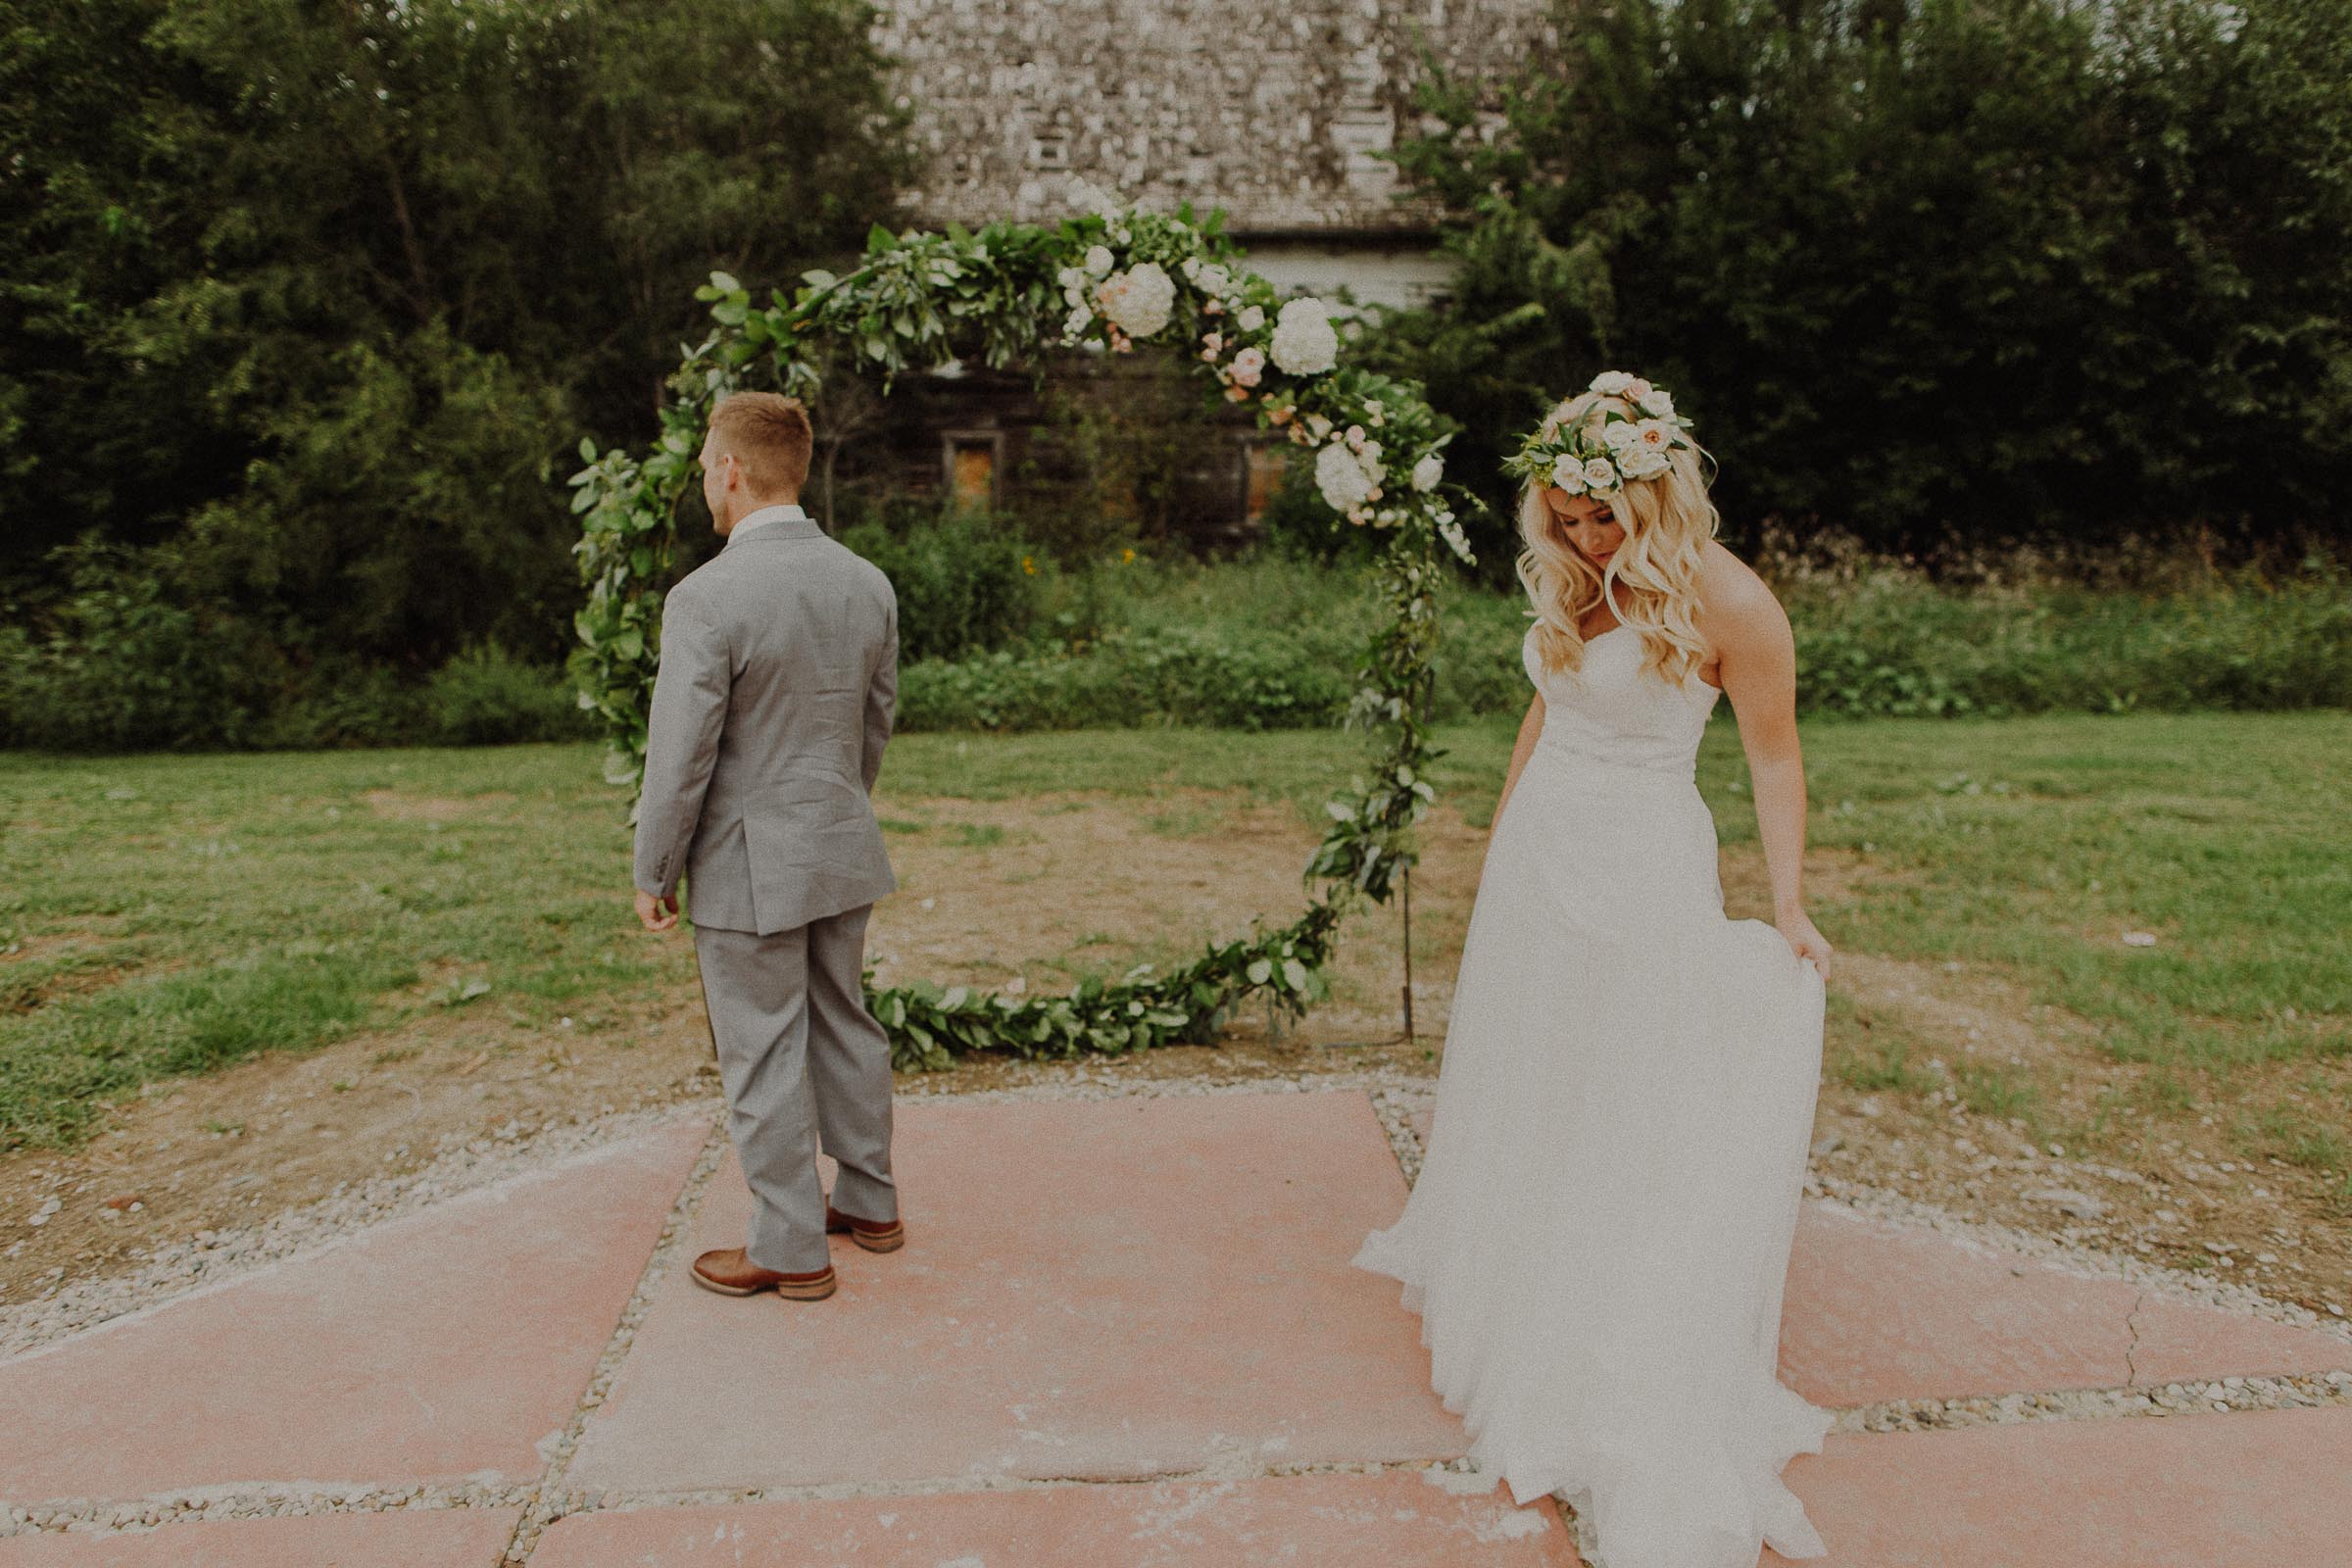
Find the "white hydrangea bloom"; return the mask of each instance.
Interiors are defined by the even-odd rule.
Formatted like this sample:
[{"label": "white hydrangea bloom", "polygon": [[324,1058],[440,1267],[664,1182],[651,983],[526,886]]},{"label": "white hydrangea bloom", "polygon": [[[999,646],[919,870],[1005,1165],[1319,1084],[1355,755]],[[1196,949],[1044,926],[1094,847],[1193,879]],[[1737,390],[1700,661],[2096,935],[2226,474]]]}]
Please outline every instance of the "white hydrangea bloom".
[{"label": "white hydrangea bloom", "polygon": [[1283,370],[1294,375],[1317,374],[1336,367],[1339,343],[1330,319],[1329,307],[1316,298],[1288,301],[1281,310],[1270,345],[1271,360]]},{"label": "white hydrangea bloom", "polygon": [[1097,293],[1105,316],[1133,338],[1145,340],[1168,325],[1175,298],[1175,282],[1157,263],[1145,263],[1104,280]]},{"label": "white hydrangea bloom", "polygon": [[1318,489],[1324,499],[1335,511],[1345,514],[1355,513],[1371,499],[1375,484],[1356,455],[1340,443],[1323,446],[1317,457],[1315,474]]},{"label": "white hydrangea bloom", "polygon": [[1442,480],[1444,471],[1443,458],[1435,452],[1422,457],[1415,465],[1411,472],[1410,482],[1415,492],[1426,493],[1434,489]]}]

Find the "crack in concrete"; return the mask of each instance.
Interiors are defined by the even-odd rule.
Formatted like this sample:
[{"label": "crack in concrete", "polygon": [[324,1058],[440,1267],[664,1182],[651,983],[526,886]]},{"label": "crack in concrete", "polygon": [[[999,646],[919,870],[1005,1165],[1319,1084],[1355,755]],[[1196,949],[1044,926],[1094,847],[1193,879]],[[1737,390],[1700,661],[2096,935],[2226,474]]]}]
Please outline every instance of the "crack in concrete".
[{"label": "crack in concrete", "polygon": [[2125,1352],[2127,1375],[2127,1386],[2136,1387],[2139,1381],[2134,1356],[2140,1339],[2137,1318],[2146,1298],[2146,1293],[2142,1291],[2136,1295],[2132,1307],[2127,1315],[2126,1324],[2130,1337]]},{"label": "crack in concrete", "polygon": [[714,1121],[649,1255],[638,1282],[622,1311],[569,1420],[550,1449],[550,1457],[500,1560],[501,1568],[524,1568],[550,1525],[568,1511],[561,1491],[588,1420],[604,1402],[673,1258],[687,1246],[695,1213],[729,1146],[723,1119]]}]

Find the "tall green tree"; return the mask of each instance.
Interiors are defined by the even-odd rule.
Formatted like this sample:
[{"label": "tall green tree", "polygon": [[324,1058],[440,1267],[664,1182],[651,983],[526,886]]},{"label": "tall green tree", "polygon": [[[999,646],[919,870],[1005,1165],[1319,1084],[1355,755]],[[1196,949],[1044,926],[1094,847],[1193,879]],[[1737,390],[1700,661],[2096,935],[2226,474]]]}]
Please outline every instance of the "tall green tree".
[{"label": "tall green tree", "polygon": [[2274,528],[2342,525],[2332,499],[2351,477],[2352,254],[2334,240],[2352,220],[2352,58],[2339,0],[2128,0],[2094,9],[2042,0],[1563,0],[1557,19],[1568,48],[1536,61],[1502,92],[1500,134],[1481,133],[1489,84],[1433,79],[1425,97],[1444,128],[1401,149],[1402,168],[1455,215],[1446,241],[1461,266],[1450,307],[1398,322],[1386,351],[1423,366],[1437,403],[1465,421],[1462,469],[1485,474],[1541,409],[1605,367],[1632,367],[1672,387],[1725,468],[1719,493],[1735,530],[1762,516],[1834,522],[1887,546],[2215,521]]},{"label": "tall green tree", "polygon": [[0,166],[12,217],[6,286],[41,307],[0,340],[0,420],[10,433],[0,505],[17,566],[79,533],[156,545],[174,582],[267,627],[299,660],[329,651],[424,666],[481,636],[552,655],[568,627],[571,528],[555,466],[583,430],[609,439],[645,428],[681,336],[700,332],[692,287],[712,268],[782,278],[853,248],[892,208],[908,164],[866,5],[843,0],[17,0],[5,24],[12,73]]}]

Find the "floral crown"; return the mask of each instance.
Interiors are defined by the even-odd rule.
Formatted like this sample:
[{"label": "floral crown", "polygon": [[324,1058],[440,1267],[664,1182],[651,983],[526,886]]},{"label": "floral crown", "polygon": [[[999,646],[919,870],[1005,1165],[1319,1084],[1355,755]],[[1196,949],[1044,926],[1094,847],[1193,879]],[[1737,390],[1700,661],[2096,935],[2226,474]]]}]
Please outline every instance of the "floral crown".
[{"label": "floral crown", "polygon": [[1630,416],[1614,408],[1604,408],[1602,421],[1596,428],[1584,419],[1561,427],[1545,421],[1502,466],[1507,473],[1576,495],[1620,491],[1626,483],[1654,477],[1668,470],[1672,450],[1696,448],[1685,433],[1692,422],[1675,414],[1671,394],[1624,371],[1605,371],[1593,378],[1589,391],[1631,403],[1643,416]]}]

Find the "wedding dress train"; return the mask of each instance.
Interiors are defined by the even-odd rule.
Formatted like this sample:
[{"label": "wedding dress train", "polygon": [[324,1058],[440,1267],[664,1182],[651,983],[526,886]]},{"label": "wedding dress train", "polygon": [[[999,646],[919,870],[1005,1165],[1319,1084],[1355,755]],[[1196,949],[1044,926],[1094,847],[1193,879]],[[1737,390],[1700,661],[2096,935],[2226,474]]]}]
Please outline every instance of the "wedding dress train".
[{"label": "wedding dress train", "polygon": [[1825,1550],[1779,1471],[1795,1452],[1818,1451],[1831,1418],[1776,1380],[1783,1290],[1804,1173],[1821,1058],[1823,981],[1770,924],[1724,916],[1713,821],[1693,783],[1694,757],[1717,692],[1693,674],[1679,688],[1642,667],[1640,635],[1620,626],[1588,643],[1581,671],[1544,672],[1529,640],[1522,659],[1547,705],[1540,741],[1493,833],[1458,975],[1427,1157],[1401,1218],[1366,1241],[1354,1263],[1400,1281],[1432,1354],[1432,1386],[1463,1420],[1479,1469],[1506,1481],[1518,1502],[1559,1491],[1590,1525],[1599,1568],[1754,1568],[1762,1542],[1791,1558]]}]

